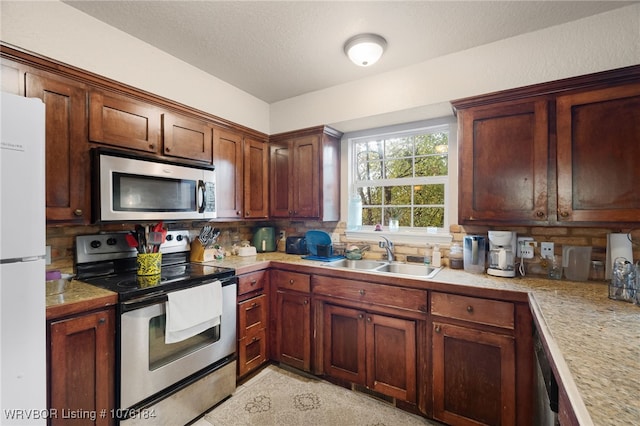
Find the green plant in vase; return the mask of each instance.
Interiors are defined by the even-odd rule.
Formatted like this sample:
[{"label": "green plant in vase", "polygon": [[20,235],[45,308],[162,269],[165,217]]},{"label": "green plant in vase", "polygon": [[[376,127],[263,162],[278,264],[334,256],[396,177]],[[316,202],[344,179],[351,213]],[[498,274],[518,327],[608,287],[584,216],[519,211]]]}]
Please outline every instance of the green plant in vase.
[{"label": "green plant in vase", "polygon": [[392,232],[397,232],[399,229],[399,223],[401,212],[401,208],[392,207],[391,208],[387,208],[387,209],[386,213],[389,218],[389,231]]}]

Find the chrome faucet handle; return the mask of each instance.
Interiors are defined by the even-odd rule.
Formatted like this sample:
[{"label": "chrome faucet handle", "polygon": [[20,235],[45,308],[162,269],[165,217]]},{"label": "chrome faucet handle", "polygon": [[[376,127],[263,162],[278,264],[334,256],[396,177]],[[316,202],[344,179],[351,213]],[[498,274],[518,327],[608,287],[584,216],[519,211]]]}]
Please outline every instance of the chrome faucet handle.
[{"label": "chrome faucet handle", "polygon": [[379,247],[384,248],[386,249],[388,262],[389,261],[394,261],[393,244],[389,239],[383,236],[380,237],[386,242],[379,242]]}]

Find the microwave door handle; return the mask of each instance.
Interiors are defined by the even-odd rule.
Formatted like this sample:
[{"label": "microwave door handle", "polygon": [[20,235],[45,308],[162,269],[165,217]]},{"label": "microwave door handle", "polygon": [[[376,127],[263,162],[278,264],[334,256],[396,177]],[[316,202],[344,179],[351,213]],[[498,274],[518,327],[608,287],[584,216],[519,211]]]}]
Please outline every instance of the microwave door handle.
[{"label": "microwave door handle", "polygon": [[205,193],[206,189],[204,180],[199,180],[198,182],[197,195],[197,203],[198,213],[204,213],[205,209],[205,202],[206,198]]}]

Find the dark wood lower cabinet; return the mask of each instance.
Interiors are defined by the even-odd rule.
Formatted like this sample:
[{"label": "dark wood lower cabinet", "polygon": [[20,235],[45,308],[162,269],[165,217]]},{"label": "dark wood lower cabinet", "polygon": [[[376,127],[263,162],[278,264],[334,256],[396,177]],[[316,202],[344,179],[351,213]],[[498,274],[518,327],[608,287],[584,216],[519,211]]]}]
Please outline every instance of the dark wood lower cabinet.
[{"label": "dark wood lower cabinet", "polygon": [[416,325],[415,321],[371,313],[356,309],[326,304],[324,308],[324,349],[324,373],[330,376],[363,385],[372,390],[408,402],[416,403]]},{"label": "dark wood lower cabinet", "polygon": [[[114,394],[115,330],[115,310],[112,308],[65,319],[49,322],[50,339],[49,378],[49,407],[56,410],[56,415],[50,419],[50,425],[93,425],[104,426],[113,424]],[[95,414],[95,418],[86,418],[87,415]],[[72,418],[74,414],[80,418]]]},{"label": "dark wood lower cabinet", "polygon": [[516,376],[515,339],[511,336],[494,333],[441,322],[434,322],[432,335],[433,361],[433,417],[448,424],[457,425],[516,425]]},{"label": "dark wood lower cabinet", "polygon": [[276,357],[278,361],[304,371],[311,371],[311,310],[310,295],[290,292],[277,291],[276,296],[277,315],[276,342]]}]

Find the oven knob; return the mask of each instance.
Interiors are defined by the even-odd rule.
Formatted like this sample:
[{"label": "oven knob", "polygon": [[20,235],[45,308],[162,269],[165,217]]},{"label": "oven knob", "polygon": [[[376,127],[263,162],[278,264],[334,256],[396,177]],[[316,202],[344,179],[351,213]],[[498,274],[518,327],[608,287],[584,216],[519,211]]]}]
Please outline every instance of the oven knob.
[{"label": "oven knob", "polygon": [[92,240],[90,244],[92,248],[96,249],[100,247],[103,244],[98,240]]},{"label": "oven knob", "polygon": [[107,239],[107,245],[108,245],[112,246],[117,244],[117,240],[114,238],[112,237]]},{"label": "oven knob", "polygon": [[178,241],[182,241],[183,237],[183,236],[179,234],[176,236],[176,240]]},{"label": "oven knob", "polygon": [[173,240],[173,235],[169,234],[167,235],[166,236],[166,241],[170,241]]}]

